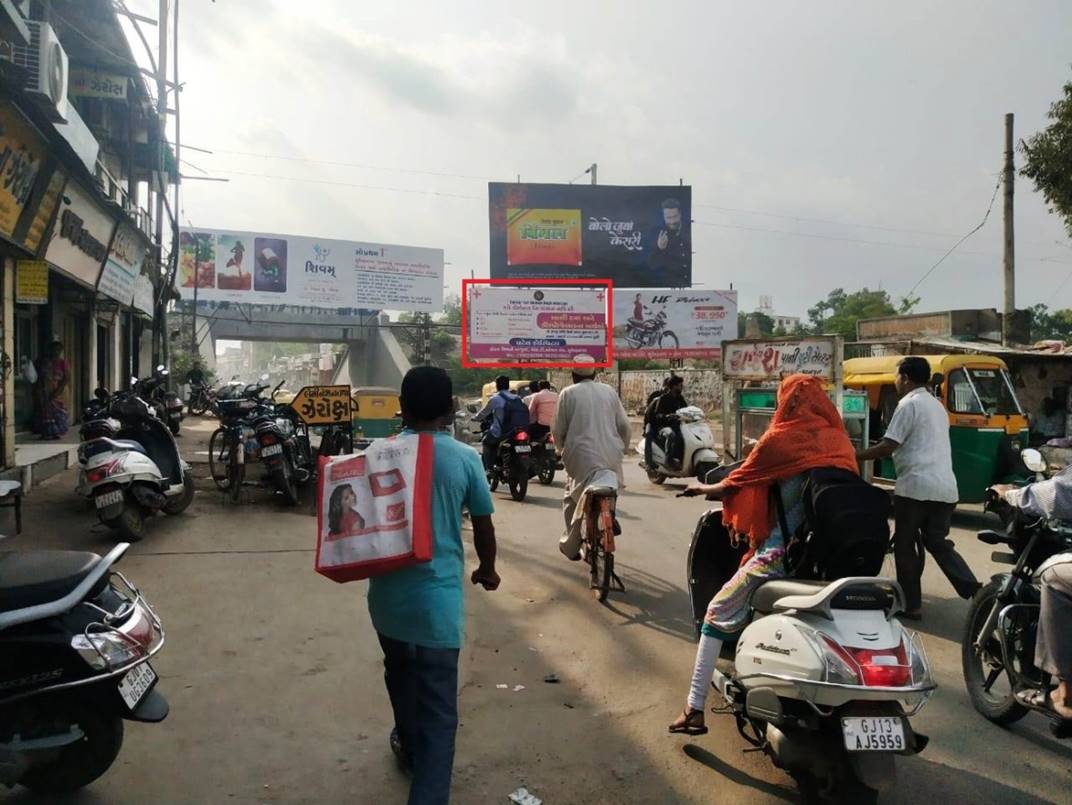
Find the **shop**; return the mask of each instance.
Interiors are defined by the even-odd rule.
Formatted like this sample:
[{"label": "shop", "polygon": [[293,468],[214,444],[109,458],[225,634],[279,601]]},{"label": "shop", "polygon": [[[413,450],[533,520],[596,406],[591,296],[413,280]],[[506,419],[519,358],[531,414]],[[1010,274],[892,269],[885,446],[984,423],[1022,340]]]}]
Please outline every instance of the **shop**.
[{"label": "shop", "polygon": [[[98,306],[108,311],[113,317],[112,334],[116,343],[113,380],[109,387],[113,389],[127,387],[130,378],[145,375],[151,364],[152,282],[143,273],[150,244],[143,234],[124,219],[116,227],[98,283]],[[139,312],[136,303],[147,306],[148,310]],[[149,291],[146,299],[145,282],[149,283]],[[143,346],[146,341],[150,344],[147,351]]]}]

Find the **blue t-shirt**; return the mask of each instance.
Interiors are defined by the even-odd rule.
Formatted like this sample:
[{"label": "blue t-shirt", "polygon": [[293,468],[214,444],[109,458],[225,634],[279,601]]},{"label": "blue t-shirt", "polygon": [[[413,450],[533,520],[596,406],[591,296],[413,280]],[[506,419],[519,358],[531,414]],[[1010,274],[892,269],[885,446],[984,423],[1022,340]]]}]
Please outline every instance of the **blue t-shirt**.
[{"label": "blue t-shirt", "polygon": [[430,561],[370,579],[368,597],[369,610],[375,630],[386,637],[431,648],[460,648],[463,640],[463,593],[464,553],[461,535],[463,506],[475,517],[493,514],[493,504],[482,463],[476,451],[441,431],[434,435],[434,459],[432,505],[433,529],[433,555]]}]

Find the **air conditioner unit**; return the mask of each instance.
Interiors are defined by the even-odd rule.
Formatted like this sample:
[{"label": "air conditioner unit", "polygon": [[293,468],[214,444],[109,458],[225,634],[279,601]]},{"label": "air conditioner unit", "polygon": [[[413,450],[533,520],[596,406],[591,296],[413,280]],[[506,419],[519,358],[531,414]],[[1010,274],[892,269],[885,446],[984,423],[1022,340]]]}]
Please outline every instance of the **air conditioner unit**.
[{"label": "air conditioner unit", "polygon": [[26,47],[16,45],[13,49],[13,62],[27,71],[27,79],[24,90],[36,98],[50,120],[57,122],[67,122],[68,104],[67,94],[69,71],[68,58],[51,26],[41,21],[26,21],[31,33],[30,45]]}]

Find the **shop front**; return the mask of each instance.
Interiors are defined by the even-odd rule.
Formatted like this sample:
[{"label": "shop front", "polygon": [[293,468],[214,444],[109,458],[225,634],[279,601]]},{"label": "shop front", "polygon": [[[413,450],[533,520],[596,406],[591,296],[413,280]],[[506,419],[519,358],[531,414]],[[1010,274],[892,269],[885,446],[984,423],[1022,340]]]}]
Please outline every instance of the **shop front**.
[{"label": "shop front", "polygon": [[[151,332],[151,326],[146,324],[145,313],[139,313],[134,303],[145,304],[144,284],[140,282],[150,244],[141,232],[125,219],[117,225],[97,287],[99,304],[115,311],[114,333],[119,343],[116,352],[117,370],[112,388],[126,387],[130,378],[146,373],[151,357],[144,359],[142,355],[142,334]],[[148,313],[151,323],[152,291],[149,295]],[[152,287],[151,281],[146,276],[144,280]]]}]

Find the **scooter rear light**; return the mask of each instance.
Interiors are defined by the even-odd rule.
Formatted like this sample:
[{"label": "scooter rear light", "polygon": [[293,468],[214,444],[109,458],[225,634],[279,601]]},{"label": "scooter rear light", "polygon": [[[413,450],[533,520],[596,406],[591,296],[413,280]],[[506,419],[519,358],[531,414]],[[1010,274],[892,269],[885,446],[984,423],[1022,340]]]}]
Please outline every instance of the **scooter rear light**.
[{"label": "scooter rear light", "polygon": [[75,635],[71,641],[71,647],[94,669],[103,671],[116,669],[128,664],[147,654],[147,650],[142,645],[126,635],[115,630],[101,632],[93,632]]},{"label": "scooter rear light", "polygon": [[258,439],[261,445],[264,446],[274,444],[278,441],[275,435],[271,433],[263,433],[258,435]]},{"label": "scooter rear light", "polygon": [[89,483],[94,484],[99,483],[111,475],[119,471],[122,465],[122,461],[117,459],[86,471],[86,478]]},{"label": "scooter rear light", "polygon": [[529,434],[524,431],[519,431],[515,436],[515,440],[519,442],[525,442],[529,440]]},{"label": "scooter rear light", "polygon": [[912,669],[908,662],[905,645],[903,643],[895,647],[886,649],[846,648],[859,667],[864,686],[883,687],[908,687],[912,682]]}]

